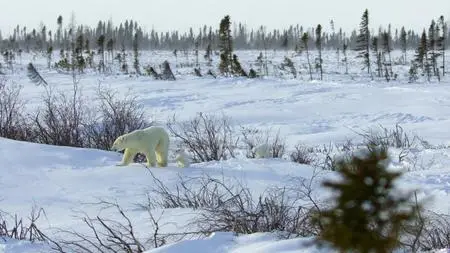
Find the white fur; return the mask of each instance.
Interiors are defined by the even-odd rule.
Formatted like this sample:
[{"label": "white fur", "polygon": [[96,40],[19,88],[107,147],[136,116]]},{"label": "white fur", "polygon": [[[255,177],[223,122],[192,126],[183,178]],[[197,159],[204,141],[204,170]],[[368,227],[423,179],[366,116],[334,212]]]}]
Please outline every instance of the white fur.
[{"label": "white fur", "polygon": [[191,158],[184,150],[180,150],[176,152],[175,162],[176,161],[178,167],[183,168],[189,167],[191,163]]},{"label": "white fur", "polygon": [[259,145],[255,147],[254,147],[253,151],[255,152],[255,157],[258,158],[270,158],[270,148],[268,144],[266,143]]},{"label": "white fur", "polygon": [[168,158],[169,136],[166,130],[163,127],[153,126],[143,129],[136,130],[118,137],[115,141],[111,149],[117,151],[125,150],[122,161],[118,166],[125,166],[132,162],[133,159],[137,153],[143,153],[146,157],[148,167],[155,167],[157,163],[158,167],[166,167],[168,162]]}]

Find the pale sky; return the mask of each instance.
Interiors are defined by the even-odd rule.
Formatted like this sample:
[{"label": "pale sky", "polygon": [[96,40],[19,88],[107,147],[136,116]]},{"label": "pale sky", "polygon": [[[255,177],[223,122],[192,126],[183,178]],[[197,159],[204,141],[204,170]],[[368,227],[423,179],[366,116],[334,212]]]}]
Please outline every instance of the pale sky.
[{"label": "pale sky", "polygon": [[204,24],[219,28],[220,19],[225,15],[230,14],[232,22],[244,23],[251,27],[266,26],[270,29],[287,27],[291,24],[299,24],[305,27],[315,26],[320,23],[326,30],[330,30],[330,19],[334,20],[336,28],[342,27],[347,32],[358,27],[364,9],[368,7],[370,18],[370,28],[377,30],[380,25],[386,27],[390,22],[394,28],[403,26],[420,31],[424,28],[429,26],[431,19],[444,15],[448,21],[450,17],[450,0],[428,0],[424,2],[429,6],[424,7],[423,1],[413,0],[312,0],[308,1],[298,0],[135,0],[0,0],[0,29],[5,36],[11,33],[14,27],[18,24],[22,27],[26,25],[29,31],[33,28],[38,28],[41,21],[53,32],[56,28],[56,20],[58,15],[63,15],[64,25],[68,24],[72,12],[74,12],[77,24],[83,24],[95,26],[99,20],[107,20],[111,18],[116,25],[128,18],[139,22],[141,26],[149,30],[153,27],[158,31],[174,30],[187,31],[189,27],[198,28]]}]

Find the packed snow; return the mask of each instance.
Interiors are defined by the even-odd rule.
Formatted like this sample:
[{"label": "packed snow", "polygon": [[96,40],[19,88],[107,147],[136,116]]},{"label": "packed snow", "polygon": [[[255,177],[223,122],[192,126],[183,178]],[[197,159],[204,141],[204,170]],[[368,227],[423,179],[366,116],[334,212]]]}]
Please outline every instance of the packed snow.
[{"label": "packed snow", "polygon": [[[259,79],[196,77],[191,74],[191,69],[173,67],[177,81],[156,81],[149,77],[138,77],[130,75],[105,75],[89,72],[80,76],[79,86],[87,100],[91,99],[99,85],[118,90],[123,94],[130,92],[137,94],[149,117],[161,126],[174,115],[180,120],[188,120],[199,112],[224,114],[231,117],[233,126],[237,129],[241,126],[270,129],[286,138],[289,153],[297,143],[316,146],[345,142],[348,138],[358,141],[362,138],[356,133],[381,126],[391,128],[399,124],[411,135],[416,134],[435,148],[418,148],[411,151],[405,161],[394,161],[393,166],[406,171],[399,185],[404,190],[417,190],[419,199],[427,200],[427,209],[444,214],[450,214],[450,133],[450,73],[442,81],[407,83],[407,66],[396,66],[401,73],[398,79],[388,83],[381,79],[370,80],[360,68],[359,63],[352,59],[350,75],[344,75],[342,66],[325,65],[325,81],[309,81],[306,72],[296,79],[279,75]],[[28,218],[33,207],[43,208],[46,212],[37,224],[46,234],[57,236],[58,228],[83,232],[89,231],[81,219],[85,213],[93,217],[97,215],[114,218],[117,213],[101,209],[95,203],[106,200],[119,203],[136,226],[137,233],[143,237],[152,233],[153,228],[146,211],[136,204],[145,203],[152,181],[151,172],[169,188],[175,187],[180,178],[207,175],[229,182],[240,182],[257,194],[263,193],[267,188],[290,186],[293,178],[311,179],[316,171],[311,166],[297,164],[285,159],[247,159],[243,153],[230,160],[192,164],[187,168],[178,168],[173,159],[167,168],[147,168],[137,163],[124,167],[117,167],[122,155],[116,152],[36,144],[0,138],[0,211]],[[314,238],[297,238],[281,240],[273,233],[242,235],[218,231],[205,238],[190,238],[154,249],[148,249],[148,253],[187,253],[192,252],[243,253],[334,252],[327,248],[319,248],[311,243]],[[42,86],[36,86],[26,76],[26,64],[34,58],[24,58],[16,67],[14,73],[6,73],[7,81],[23,85],[22,96],[28,101],[27,108],[30,112],[38,111],[45,91]],[[187,208],[155,209],[157,216],[161,218],[162,232],[169,233],[189,230],[187,225],[198,212]],[[46,69],[46,60],[38,57],[34,63],[51,87],[68,92],[72,90],[72,76]],[[0,252],[12,253],[48,252],[48,244],[10,240],[0,240]],[[324,201],[331,195],[320,184],[322,179],[335,177],[334,172],[323,171],[314,182],[315,197]],[[157,65],[170,56],[170,52],[153,52],[142,56],[141,62]],[[247,69],[259,52],[243,51],[237,53]],[[282,62],[283,52],[271,52],[270,56],[273,62]],[[324,62],[332,62],[335,53],[329,51]],[[305,57],[297,57],[296,63],[303,67]],[[392,154],[399,155],[395,149]]]}]

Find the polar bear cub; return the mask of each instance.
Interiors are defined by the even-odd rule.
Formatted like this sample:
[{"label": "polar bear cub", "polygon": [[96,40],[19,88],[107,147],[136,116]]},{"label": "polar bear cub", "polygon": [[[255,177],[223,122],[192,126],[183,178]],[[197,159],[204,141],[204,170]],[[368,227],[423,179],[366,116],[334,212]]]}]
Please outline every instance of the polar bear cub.
[{"label": "polar bear cub", "polygon": [[156,163],[160,167],[166,167],[168,162],[169,136],[167,132],[163,127],[155,126],[136,130],[118,137],[113,144],[111,150],[116,151],[125,150],[121,163],[117,166],[125,166],[131,163],[137,153],[142,153],[146,156],[147,162],[147,167],[155,167]]},{"label": "polar bear cub", "polygon": [[255,154],[255,158],[270,158],[270,146],[266,143],[259,145],[253,148],[253,150]]},{"label": "polar bear cub", "polygon": [[181,149],[182,150],[178,150],[174,153],[176,154],[175,159],[176,162],[178,167],[183,168],[189,167],[191,163],[191,159],[190,155],[183,150]]}]

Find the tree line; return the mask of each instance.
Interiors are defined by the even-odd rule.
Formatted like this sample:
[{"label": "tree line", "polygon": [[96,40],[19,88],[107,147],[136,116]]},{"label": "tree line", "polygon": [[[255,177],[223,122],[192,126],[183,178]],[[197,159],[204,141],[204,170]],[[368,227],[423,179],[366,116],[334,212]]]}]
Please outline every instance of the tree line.
[{"label": "tree line", "polygon": [[[96,27],[75,24],[74,17],[67,21],[61,16],[55,19],[57,26],[56,32],[49,29],[43,23],[37,28],[22,27],[18,25],[14,28],[13,33],[4,38],[0,33],[0,50],[13,49],[27,51],[46,51],[50,46],[54,49],[68,49],[74,41],[81,40],[84,47],[88,49],[97,47],[98,41],[101,37],[114,50],[128,49],[133,50],[134,37],[137,33],[141,50],[191,50],[197,48],[205,49],[209,47],[213,50],[218,49],[220,42],[220,31],[215,27],[205,25],[197,30],[190,28],[188,32],[183,33],[178,31],[157,32],[153,29],[146,31],[137,21],[127,20],[116,25],[111,21],[99,21]],[[309,35],[309,49],[315,49],[316,45],[317,27],[304,27],[300,25],[292,25],[287,28],[268,30],[264,25],[256,29],[250,28],[243,24],[237,22],[231,28],[235,49],[255,49],[300,50],[304,33]],[[330,20],[326,27],[323,23],[320,35],[322,41],[321,48],[326,49],[341,49],[344,43],[351,48],[357,47],[359,34],[356,29],[349,34],[343,32],[342,28],[336,28],[334,20]],[[400,49],[405,46],[409,49],[415,49],[421,41],[421,34],[405,27],[393,29],[389,24],[387,29],[379,28],[377,34],[381,34],[385,29],[389,34],[390,44],[393,49]],[[450,42],[446,42],[449,47]]]}]

